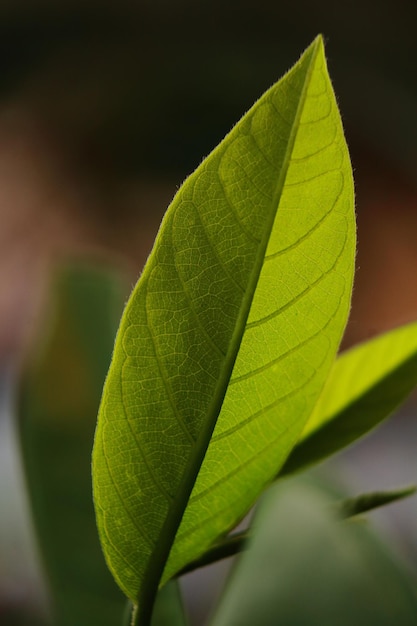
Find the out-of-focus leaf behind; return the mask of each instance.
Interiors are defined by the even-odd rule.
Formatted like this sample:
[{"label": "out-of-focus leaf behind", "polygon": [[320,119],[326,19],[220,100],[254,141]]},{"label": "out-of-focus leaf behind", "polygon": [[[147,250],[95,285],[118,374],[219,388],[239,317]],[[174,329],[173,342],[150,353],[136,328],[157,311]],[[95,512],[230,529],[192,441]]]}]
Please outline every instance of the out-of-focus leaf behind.
[{"label": "out-of-focus leaf behind", "polygon": [[22,376],[18,401],[24,462],[37,537],[50,587],[54,626],[113,626],[120,622],[125,602],[107,569],[99,543],[92,500],[91,477],[91,453],[97,412],[104,380],[110,359],[118,320],[123,306],[124,290],[115,276],[97,268],[75,266],[65,268],[57,274],[49,308],[43,320],[43,328]]},{"label": "out-of-focus leaf behind", "polygon": [[267,494],[255,519],[253,535],[248,549],[240,558],[211,626],[270,626],[274,624],[289,626],[394,626],[412,626],[416,624],[417,602],[414,582],[365,524],[341,522],[332,512],[331,501],[314,486],[293,482],[274,485]]},{"label": "out-of-focus leaf behind", "polygon": [[100,410],[93,457],[95,503],[99,530],[107,561],[120,587],[139,607],[139,623],[147,624],[155,590],[194,560],[243,518],[267,484],[271,481],[297,441],[321,391],[339,345],[349,309],[355,257],[355,225],[351,168],[338,109],[326,66],[322,38],[318,37],[290,71],[266,92],[182,186],[166,214],[148,262],[124,312]]}]

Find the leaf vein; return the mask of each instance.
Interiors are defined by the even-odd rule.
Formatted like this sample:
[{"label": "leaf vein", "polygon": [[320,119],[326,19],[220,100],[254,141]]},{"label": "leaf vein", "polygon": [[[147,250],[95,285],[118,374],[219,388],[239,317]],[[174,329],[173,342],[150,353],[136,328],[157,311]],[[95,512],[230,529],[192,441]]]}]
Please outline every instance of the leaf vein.
[{"label": "leaf vein", "polygon": [[269,254],[265,256],[265,262],[273,260],[286,253],[297,248],[310,237],[313,233],[317,231],[320,227],[326,220],[334,211],[336,206],[339,201],[343,191],[344,187],[343,174],[342,175],[342,182],[341,187],[333,203],[329,209],[305,234],[300,237],[292,244],[273,253]]},{"label": "leaf vein", "polygon": [[[294,396],[313,380],[317,372],[315,369],[301,384],[264,407],[263,407],[234,426],[212,437],[212,443],[218,441],[238,432],[247,425],[251,423],[256,419],[267,413],[278,406],[283,402]],[[309,338],[314,340],[314,337]],[[320,367],[321,363],[318,367]]]},{"label": "leaf vein", "polygon": [[[145,306],[144,308],[146,320],[146,324],[149,331],[149,335],[153,347],[155,358],[160,375],[162,381],[166,392],[167,397],[175,417],[180,426],[193,446],[195,443],[195,439],[186,426],[183,419],[179,414],[166,378],[164,374],[162,366],[156,346],[156,344],[152,329],[149,323],[148,308],[148,304],[146,296],[148,293],[148,280],[145,285]],[[150,277],[157,268],[156,266],[151,272]]]},{"label": "leaf vein", "polygon": [[306,346],[309,342],[313,340],[321,334],[331,322],[333,318],[329,317],[328,321],[325,325],[320,327],[317,331],[285,352],[280,355],[275,359],[264,364],[258,368],[235,378],[231,378],[230,385],[233,385],[243,381],[263,372],[266,371],[272,367],[298,351],[300,349]]},{"label": "leaf vein", "polygon": [[[215,257],[218,263],[232,283],[238,288],[241,293],[245,294],[245,289],[237,280],[229,270],[217,252],[215,246],[212,242],[206,229],[199,210],[197,204],[193,203],[195,210],[197,216],[199,220],[208,242]],[[225,356],[225,352],[221,351],[222,355]]]},{"label": "leaf vein", "polygon": [[346,240],[345,236],[345,240],[333,264],[314,281],[306,286],[302,291],[284,305],[266,316],[253,321],[247,324],[247,329],[258,327],[267,322],[273,319],[288,309],[307,295],[328,276],[335,268],[343,252]]},{"label": "leaf vein", "polygon": [[151,548],[154,546],[154,542],[150,538],[141,526],[139,525],[137,520],[132,515],[130,511],[126,505],[118,487],[118,482],[113,476],[110,466],[103,436],[104,429],[102,429],[101,434],[101,440],[103,455],[106,465],[109,477],[113,486],[115,492],[120,502],[123,509],[131,521],[134,526],[145,541]]},{"label": "leaf vein", "polygon": [[[149,474],[155,485],[168,502],[172,501],[173,497],[160,483],[157,479],[155,475],[152,467],[149,463],[145,452],[139,439],[132,426],[132,425],[129,413],[125,404],[125,399],[123,393],[121,393],[121,405],[125,416],[126,422],[139,451]],[[120,387],[122,390],[123,368],[121,372],[121,378]]]}]

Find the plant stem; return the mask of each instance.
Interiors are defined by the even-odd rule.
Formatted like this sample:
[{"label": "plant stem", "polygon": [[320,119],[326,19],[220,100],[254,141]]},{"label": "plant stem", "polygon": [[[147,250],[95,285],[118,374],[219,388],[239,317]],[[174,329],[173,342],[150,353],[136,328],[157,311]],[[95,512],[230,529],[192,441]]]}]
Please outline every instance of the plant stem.
[{"label": "plant stem", "polygon": [[194,570],[214,563],[225,558],[233,556],[247,548],[247,540],[250,535],[248,529],[239,533],[236,533],[228,537],[222,542],[215,545],[205,553],[198,559],[190,563],[179,572],[176,576],[181,576]]},{"label": "plant stem", "polygon": [[[395,501],[409,496],[415,494],[417,490],[417,486],[412,486],[400,490],[388,492],[380,492],[362,495],[356,498],[346,500],[336,503],[333,511],[342,519],[348,519],[361,513],[365,513]],[[246,549],[248,545],[248,540],[251,536],[251,532],[248,528],[247,530],[228,536],[220,543],[216,544],[199,558],[191,562],[180,571],[176,576],[181,576],[197,569],[214,563],[225,558],[234,556]]]},{"label": "plant stem", "polygon": [[137,605],[134,605],[132,601],[128,600],[126,604],[122,622],[123,626],[138,626],[139,622],[139,614]]},{"label": "plant stem", "polygon": [[370,511],[408,497],[415,494],[417,490],[417,486],[411,486],[405,488],[392,491],[370,493],[361,495],[355,498],[347,499],[337,503],[337,512],[342,519],[347,519]]},{"label": "plant stem", "polygon": [[132,602],[128,599],[126,603],[125,608],[123,614],[123,618],[122,622],[123,626],[131,626],[132,612],[134,608],[134,606]]},{"label": "plant stem", "polygon": [[138,605],[134,606],[133,607],[131,615],[131,619],[130,626],[139,626],[139,616]]}]

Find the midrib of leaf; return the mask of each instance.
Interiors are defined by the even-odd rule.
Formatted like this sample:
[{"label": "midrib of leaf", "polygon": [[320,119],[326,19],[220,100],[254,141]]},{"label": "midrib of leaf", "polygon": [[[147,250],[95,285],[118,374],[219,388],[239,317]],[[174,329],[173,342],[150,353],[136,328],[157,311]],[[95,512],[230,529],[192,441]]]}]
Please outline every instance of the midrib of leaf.
[{"label": "midrib of leaf", "polygon": [[[150,619],[153,603],[165,564],[208,446],[226,393],[245,329],[254,294],[265,258],[265,254],[276,217],[299,125],[313,69],[322,40],[319,36],[310,47],[311,58],[305,77],[296,112],[293,120],[282,168],[278,176],[274,194],[271,203],[277,209],[270,212],[269,223],[259,244],[256,260],[242,302],[228,350],[219,376],[217,388],[206,418],[188,462],[180,488],[171,503],[169,512],[162,527],[157,546],[154,550],[144,577],[144,581],[140,594],[142,601],[138,605],[137,624],[147,624]],[[160,369],[162,378],[164,372]]]},{"label": "midrib of leaf", "polygon": [[[324,379],[336,351],[347,315],[350,297],[350,290],[353,271],[354,226],[352,197],[349,200],[349,172],[347,151],[340,131],[334,133],[333,141],[328,143],[329,134],[323,135],[328,141],[320,150],[311,151],[316,156],[334,145],[340,162],[341,180],[327,198],[331,203],[331,210],[336,217],[340,213],[343,217],[343,223],[332,221],[331,230],[339,241],[335,250],[331,244],[333,235],[325,226],[321,236],[327,232],[326,238],[321,240],[322,250],[327,251],[334,250],[325,263],[325,267],[331,265],[335,270],[330,274],[335,278],[339,273],[339,280],[328,283],[321,296],[314,302],[308,298],[320,314],[322,320],[310,326],[310,330],[301,334],[307,341],[301,341],[300,337],[294,341],[302,349],[298,364],[305,379],[298,390],[292,389],[292,393],[279,396],[275,402],[262,405],[263,400],[254,401],[252,407],[262,406],[261,410],[251,413],[249,418],[242,423],[243,414],[247,416],[246,409],[250,405],[249,398],[258,396],[262,397],[262,379],[258,388],[253,387],[241,388],[242,394],[248,399],[244,401],[231,393],[232,388],[231,384],[238,375],[249,371],[245,364],[255,365],[266,360],[261,357],[267,346],[259,334],[255,343],[244,334],[242,344],[235,365],[235,373],[232,377],[215,430],[194,487],[194,491],[189,500],[163,575],[163,581],[167,580],[186,564],[187,559],[194,559],[212,544],[219,535],[233,528],[248,510],[262,490],[271,479],[295,442],[300,428],[305,422],[313,405],[309,403],[312,397],[302,407],[302,401],[287,410],[287,418],[279,419],[280,412],[273,412],[278,428],[271,428],[267,422],[255,419],[269,412],[269,408],[276,407],[285,398],[293,395],[301,399],[313,391],[315,401],[323,385]],[[325,209],[328,205],[325,199],[325,183],[316,187],[316,193],[310,203],[307,189],[295,201],[301,218],[311,212],[315,215],[314,206]],[[291,282],[291,273],[299,274],[297,263],[303,258],[310,264],[316,264],[318,272],[326,271],[315,255],[320,254],[320,249],[315,247],[307,249],[308,255],[300,251],[297,257],[292,257],[292,264],[285,267],[284,273],[277,273],[276,277],[280,282],[287,279]],[[276,220],[285,220],[274,225],[273,235],[276,240],[271,249],[283,249],[296,248],[300,245],[289,244],[284,234],[291,232],[291,222],[286,222],[283,212],[279,211]],[[320,116],[307,117],[307,123],[301,119],[300,131],[304,140],[306,126],[333,118],[332,126],[337,123],[334,113],[338,111],[333,100],[328,112],[322,115],[323,109],[316,109]],[[251,309],[256,312],[252,317],[249,313],[249,321],[262,317],[262,302],[265,297],[269,298],[270,290],[275,288],[276,282],[269,282],[269,289],[265,292],[265,285],[273,278],[266,274],[261,300],[257,299],[258,289],[263,287],[259,283]],[[259,425],[253,429],[246,431],[240,439],[229,440],[229,444],[218,446],[219,439],[223,439],[223,432],[226,436],[250,423]],[[314,107],[314,98],[332,96],[327,83],[320,93],[309,91],[307,106],[303,111],[310,110],[309,104]],[[298,319],[296,310],[295,315],[280,324],[280,337],[285,338],[285,325],[294,323],[295,328],[304,329],[302,317]],[[304,349],[308,343],[313,342],[320,349],[320,345],[313,340],[318,337],[322,337],[321,348],[316,357],[311,362]],[[287,205],[288,198],[285,194],[287,183],[284,187],[282,206],[288,216],[288,208],[294,209],[293,200]],[[314,273],[307,268],[299,273],[303,279],[307,274],[307,280],[311,285]],[[275,355],[280,353],[276,349],[266,350],[270,364],[274,365]],[[303,369],[303,361],[314,368],[313,376],[309,376]],[[302,167],[294,177],[302,185],[305,181]],[[307,140],[307,146],[314,145],[316,129]],[[311,153],[302,158],[291,159],[292,163],[311,159]],[[327,165],[334,163],[326,158],[325,162],[319,161],[327,173]],[[266,385],[275,385],[273,373],[266,381]],[[298,302],[298,288],[291,296],[292,302]],[[310,316],[314,318],[314,310],[304,312],[307,320]],[[288,379],[285,367],[279,370],[284,379]],[[338,206],[341,197],[345,197],[344,209]],[[277,398],[277,394],[266,393],[264,400],[270,397]],[[263,441],[264,454],[256,443]],[[328,309],[326,302],[328,296],[333,305]],[[287,179],[294,180],[290,169],[287,174]],[[229,454],[237,460],[230,463],[227,458]],[[297,374],[292,370],[292,380],[298,380]],[[279,350],[285,349],[285,339],[280,344]],[[329,288],[334,292],[334,297],[330,298],[331,293],[325,294]],[[317,324],[321,324],[319,331],[311,334],[314,327],[317,331]],[[261,272],[267,271],[268,264],[265,262]],[[294,149],[297,155],[298,135]],[[332,324],[330,335],[325,330]],[[325,306],[322,311],[319,307],[320,301]],[[316,75],[317,61],[316,62],[313,79]],[[304,386],[306,393],[299,393]],[[297,243],[301,239],[297,231]],[[264,437],[264,425],[268,434]],[[253,446],[249,443],[254,436]],[[333,321],[339,319],[335,327]],[[234,424],[229,431],[224,430]],[[309,232],[317,230],[314,226]],[[305,150],[301,150],[300,154],[305,154]],[[240,474],[240,480],[234,480]],[[294,332],[295,339],[299,333]],[[313,379],[317,384],[312,386]],[[267,335],[263,338],[267,341]]]}]

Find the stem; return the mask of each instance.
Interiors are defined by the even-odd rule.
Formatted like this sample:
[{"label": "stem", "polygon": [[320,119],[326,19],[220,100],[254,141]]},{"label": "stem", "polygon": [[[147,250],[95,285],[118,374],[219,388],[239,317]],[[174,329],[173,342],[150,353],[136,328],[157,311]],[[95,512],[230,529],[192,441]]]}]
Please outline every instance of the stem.
[{"label": "stem", "polygon": [[381,492],[377,492],[361,495],[355,498],[344,500],[336,504],[337,514],[343,519],[348,519],[355,516],[372,511],[375,509],[408,497],[415,494],[417,490],[417,486],[412,486],[394,491]]},{"label": "stem", "polygon": [[234,556],[247,548],[247,540],[250,536],[249,530],[246,530],[241,532],[231,535],[225,539],[220,543],[216,544],[199,558],[193,561],[183,568],[177,575],[178,576],[194,571],[194,570],[214,563],[220,560]]},{"label": "stem", "polygon": [[125,626],[131,626],[132,613],[134,609],[134,606],[131,600],[128,599],[126,603],[125,608],[123,614],[122,625]]},{"label": "stem", "polygon": [[151,626],[152,620],[153,611],[156,598],[156,593],[148,596],[149,602],[144,603],[143,601],[141,605],[135,605],[132,612],[132,617],[131,621],[130,626]]},{"label": "stem", "polygon": [[139,614],[138,607],[136,604],[134,607],[133,605],[131,616],[130,626],[139,626]]},{"label": "stem", "polygon": [[[220,543],[216,544],[200,557],[187,565],[176,574],[177,578],[183,575],[205,566],[210,565],[220,560],[234,556],[247,549],[249,540],[251,536],[251,530],[247,529],[241,532],[233,534],[227,537]],[[334,508],[335,512],[343,519],[348,519],[360,513],[367,512],[375,508],[417,493],[417,486],[412,486],[401,490],[389,492],[367,494],[363,496],[349,500],[338,502]],[[131,626],[137,626],[136,622],[132,622]]]}]

